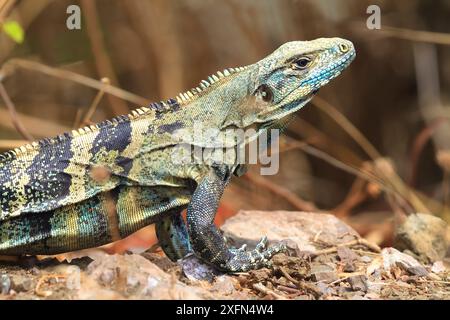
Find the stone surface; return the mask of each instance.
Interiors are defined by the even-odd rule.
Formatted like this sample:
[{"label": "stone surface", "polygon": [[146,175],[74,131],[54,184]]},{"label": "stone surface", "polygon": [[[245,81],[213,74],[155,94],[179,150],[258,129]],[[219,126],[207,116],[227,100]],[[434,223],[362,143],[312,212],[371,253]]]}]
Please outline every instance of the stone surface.
[{"label": "stone surface", "polygon": [[277,241],[288,239],[296,244],[300,251],[315,252],[326,244],[331,246],[346,243],[359,237],[358,233],[349,226],[331,214],[288,211],[240,211],[238,214],[228,219],[221,228],[227,237],[230,237],[236,241],[236,246],[247,243],[256,245],[262,236],[267,235],[269,241]]},{"label": "stone surface", "polygon": [[[449,272],[446,259],[439,263],[422,265],[414,257],[392,248],[384,248],[381,253],[374,252],[353,240],[358,236],[353,230],[332,216],[323,214],[278,211],[241,214],[224,228],[242,232],[240,241],[256,243],[265,232],[274,240],[290,239],[288,246],[294,250],[275,255],[272,260],[272,267],[235,274],[225,274],[205,268],[203,262],[193,259],[173,263],[159,250],[153,250],[140,254],[109,255],[99,250],[85,250],[86,257],[73,259],[70,263],[51,259],[35,264],[32,268],[0,263],[0,300],[27,299],[208,299],[370,299],[450,299],[447,281]],[[229,240],[237,239],[234,235]]]},{"label": "stone surface", "polygon": [[194,254],[190,254],[181,261],[183,272],[186,276],[186,277],[192,281],[203,280],[210,282],[212,282],[216,276],[222,274],[217,269],[205,263],[198,258]]},{"label": "stone surface", "polygon": [[[212,295],[206,290],[199,287],[190,287],[180,281],[175,277],[167,273],[145,258],[139,255],[131,254],[133,255],[105,255],[94,260],[87,268],[87,274],[91,281],[93,280],[106,288],[119,293],[125,298],[156,299],[205,299],[212,298]],[[88,297],[92,299],[96,297]]]},{"label": "stone surface", "polygon": [[11,282],[10,277],[6,274],[0,274],[0,294],[1,294],[5,295],[9,293],[11,286]]},{"label": "stone surface", "polygon": [[447,269],[442,261],[437,261],[433,263],[431,270],[434,273],[442,273],[446,271]]},{"label": "stone surface", "polygon": [[16,276],[12,277],[11,282],[11,287],[14,291],[18,292],[27,291],[31,290],[33,288],[33,284],[31,279],[29,277],[21,276],[17,275],[19,276]]},{"label": "stone surface", "polygon": [[401,250],[409,249],[426,262],[432,262],[441,260],[445,257],[450,245],[450,233],[448,224],[443,220],[432,215],[419,213],[409,215],[403,223],[399,225],[396,231],[395,242],[394,246]]},{"label": "stone surface", "polygon": [[394,248],[385,248],[381,251],[381,255],[372,261],[372,262],[367,268],[367,274],[380,273],[383,271],[390,273],[394,273],[394,276],[396,276],[395,272],[397,267],[398,268],[410,274],[423,277],[428,275],[428,272],[423,265],[419,263],[416,259],[411,256],[401,252]]},{"label": "stone surface", "polygon": [[351,286],[352,290],[357,291],[367,292],[368,288],[367,283],[367,277],[364,275],[356,275],[358,276],[353,276],[349,278],[347,280]]}]

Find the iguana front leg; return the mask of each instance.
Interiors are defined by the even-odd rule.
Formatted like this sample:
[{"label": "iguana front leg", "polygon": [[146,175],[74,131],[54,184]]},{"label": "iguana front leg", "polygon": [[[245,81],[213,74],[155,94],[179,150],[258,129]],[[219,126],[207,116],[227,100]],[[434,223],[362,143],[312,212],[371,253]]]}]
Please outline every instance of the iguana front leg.
[{"label": "iguana front leg", "polygon": [[239,249],[228,248],[222,235],[213,223],[220,199],[226,186],[230,179],[230,174],[228,169],[213,167],[209,173],[199,184],[192,197],[187,210],[188,231],[190,236],[192,246],[195,254],[207,262],[223,270],[234,272],[245,271],[269,265],[268,260],[275,254],[285,249],[284,245],[280,244],[267,249],[266,246],[266,240],[265,236],[253,251],[247,251],[243,248]]}]

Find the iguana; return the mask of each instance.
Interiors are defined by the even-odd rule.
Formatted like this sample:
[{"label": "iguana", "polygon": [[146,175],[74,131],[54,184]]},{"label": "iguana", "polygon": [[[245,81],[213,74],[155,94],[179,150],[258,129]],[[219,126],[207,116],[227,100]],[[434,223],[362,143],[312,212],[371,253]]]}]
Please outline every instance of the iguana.
[{"label": "iguana", "polygon": [[[189,139],[175,134],[180,128],[191,134],[199,123],[206,128],[215,127],[221,133],[230,128],[254,128],[256,137],[269,128],[284,128],[295,112],[303,107],[321,87],[340,74],[355,57],[354,46],[350,41],[338,38],[322,38],[311,41],[295,41],[286,43],[265,58],[251,65],[226,69],[203,80],[197,87],[171,99],[134,110],[130,114],[27,145],[0,155],[0,255],[25,255],[54,254],[103,245],[125,237],[145,226],[155,223],[157,236],[162,249],[171,260],[177,260],[192,252],[202,260],[228,272],[243,271],[267,265],[274,254],[285,249],[281,243],[267,248],[265,237],[254,250],[230,248],[213,221],[222,194],[232,175],[242,175],[246,166],[219,162],[178,164],[172,161],[174,149],[181,143],[206,149],[208,142],[198,138]],[[224,145],[249,143],[245,141],[222,141]],[[187,224],[182,218],[181,211],[187,208]],[[226,139],[220,133],[215,140]]]}]

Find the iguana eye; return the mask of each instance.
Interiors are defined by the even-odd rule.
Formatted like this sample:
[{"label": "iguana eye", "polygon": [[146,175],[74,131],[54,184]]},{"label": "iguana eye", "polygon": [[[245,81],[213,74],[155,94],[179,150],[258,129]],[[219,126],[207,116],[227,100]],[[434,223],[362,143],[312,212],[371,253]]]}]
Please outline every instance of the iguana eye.
[{"label": "iguana eye", "polygon": [[291,68],[295,70],[302,70],[307,68],[310,64],[312,60],[308,57],[302,57],[297,59],[292,63]]},{"label": "iguana eye", "polygon": [[272,102],[273,100],[273,93],[269,86],[262,84],[257,88],[255,92],[255,96],[259,96],[263,101],[268,102]]}]

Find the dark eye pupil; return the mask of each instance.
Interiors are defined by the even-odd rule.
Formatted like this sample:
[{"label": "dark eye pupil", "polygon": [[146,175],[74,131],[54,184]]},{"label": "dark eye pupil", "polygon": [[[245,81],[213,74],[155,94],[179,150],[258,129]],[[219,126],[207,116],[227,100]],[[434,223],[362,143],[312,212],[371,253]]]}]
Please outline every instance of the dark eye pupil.
[{"label": "dark eye pupil", "polygon": [[303,58],[301,58],[295,61],[295,66],[300,69],[306,68],[308,65],[310,61],[310,59],[305,57]]}]

